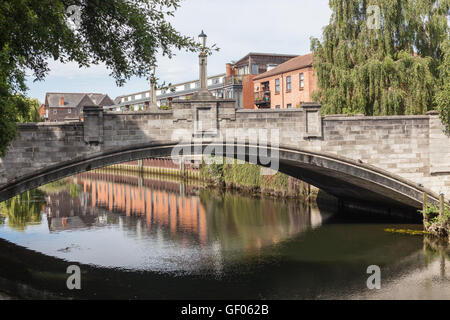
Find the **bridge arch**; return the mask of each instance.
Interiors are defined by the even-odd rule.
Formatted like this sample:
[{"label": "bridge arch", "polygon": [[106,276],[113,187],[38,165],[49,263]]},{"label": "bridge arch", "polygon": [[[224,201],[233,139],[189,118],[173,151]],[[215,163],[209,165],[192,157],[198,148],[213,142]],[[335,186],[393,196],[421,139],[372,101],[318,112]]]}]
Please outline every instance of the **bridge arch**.
[{"label": "bridge arch", "polygon": [[[202,143],[179,143],[172,141],[163,141],[118,148],[87,155],[44,168],[33,173],[10,181],[0,188],[0,202],[28,190],[68,176],[118,163],[154,157],[169,157],[175,153],[180,155],[190,149],[190,154],[204,153],[205,148],[215,148],[217,156],[225,156],[220,150],[229,152],[231,146],[233,158],[250,160],[250,154],[256,150],[265,152],[269,155],[277,154],[277,159],[279,163],[279,171],[291,176],[298,178],[342,199],[364,203],[379,204],[401,209],[409,208],[410,213],[415,211],[422,206],[423,192],[427,193],[431,202],[438,202],[438,195],[408,180],[379,168],[343,157],[322,152],[315,152],[284,146],[273,147],[269,146],[253,145],[247,142],[238,142],[223,144],[223,142]],[[259,162],[258,164],[267,165]]]}]

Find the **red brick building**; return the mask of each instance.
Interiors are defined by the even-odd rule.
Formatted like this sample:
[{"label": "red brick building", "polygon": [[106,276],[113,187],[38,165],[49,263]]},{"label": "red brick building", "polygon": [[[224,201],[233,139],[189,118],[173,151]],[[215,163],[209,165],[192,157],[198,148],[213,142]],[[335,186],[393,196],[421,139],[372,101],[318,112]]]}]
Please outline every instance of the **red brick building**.
[{"label": "red brick building", "polygon": [[[226,65],[226,74],[225,83],[233,83],[242,86],[241,91],[241,97],[235,94],[233,98],[237,99],[241,98],[243,101],[239,104],[242,108],[251,109],[255,108],[254,99],[254,85],[253,81],[256,76],[270,70],[283,63],[297,56],[294,55],[267,53],[250,53],[234,63]],[[233,91],[239,92],[239,88],[237,88]]]},{"label": "red brick building", "polygon": [[268,71],[258,75],[253,78],[254,84],[254,102],[257,108],[293,108],[298,107],[305,102],[312,102],[312,94],[317,88],[317,80],[312,67],[313,54],[306,54],[291,59]]}]

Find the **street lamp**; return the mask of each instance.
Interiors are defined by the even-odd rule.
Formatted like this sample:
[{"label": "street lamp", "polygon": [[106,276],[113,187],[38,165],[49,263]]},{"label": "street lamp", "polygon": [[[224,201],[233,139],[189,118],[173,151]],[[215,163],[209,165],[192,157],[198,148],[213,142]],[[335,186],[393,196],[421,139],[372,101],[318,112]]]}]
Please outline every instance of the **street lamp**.
[{"label": "street lamp", "polygon": [[156,96],[156,88],[155,73],[156,67],[154,64],[150,66],[150,90],[150,106],[149,106],[152,111],[158,110]]},{"label": "street lamp", "polygon": [[155,69],[156,69],[155,65],[151,65],[150,68],[150,72],[152,77],[154,77],[155,73]]},{"label": "street lamp", "polygon": [[203,31],[202,29],[201,35],[200,33],[198,37],[200,42],[202,46],[202,49],[205,49],[206,45],[206,42],[207,36]]}]

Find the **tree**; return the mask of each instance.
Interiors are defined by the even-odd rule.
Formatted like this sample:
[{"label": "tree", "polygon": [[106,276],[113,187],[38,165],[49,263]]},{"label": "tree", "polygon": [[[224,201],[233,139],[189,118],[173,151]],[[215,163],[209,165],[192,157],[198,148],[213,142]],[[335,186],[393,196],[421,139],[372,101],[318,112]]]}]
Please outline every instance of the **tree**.
[{"label": "tree", "polygon": [[27,89],[25,85],[25,71],[31,71],[36,81],[43,79],[49,71],[48,64],[49,59],[57,60],[63,63],[73,61],[84,67],[102,62],[108,67],[119,86],[132,76],[149,78],[151,65],[155,64],[158,50],[165,56],[172,57],[174,49],[185,49],[193,52],[199,50],[200,46],[194,39],[180,34],[167,20],[179,6],[180,0],[80,0],[2,0],[0,7],[0,156],[4,156],[9,143],[13,140],[16,134],[16,122],[28,115],[31,105],[22,97]]},{"label": "tree", "polygon": [[440,45],[449,36],[447,23],[450,0],[330,0],[329,4],[332,11],[330,22],[324,29],[322,41],[315,38],[311,38],[311,48],[314,53],[313,64],[317,77],[319,88],[313,97],[322,103],[324,114],[361,113],[367,115],[388,115],[421,114],[435,107],[434,102],[440,71],[445,49]]},{"label": "tree", "polygon": [[440,86],[438,92],[436,96],[436,104],[440,112],[440,116],[442,121],[445,125],[447,133],[450,134],[450,40],[448,37],[443,45],[444,55],[443,62],[439,68],[440,74]]}]

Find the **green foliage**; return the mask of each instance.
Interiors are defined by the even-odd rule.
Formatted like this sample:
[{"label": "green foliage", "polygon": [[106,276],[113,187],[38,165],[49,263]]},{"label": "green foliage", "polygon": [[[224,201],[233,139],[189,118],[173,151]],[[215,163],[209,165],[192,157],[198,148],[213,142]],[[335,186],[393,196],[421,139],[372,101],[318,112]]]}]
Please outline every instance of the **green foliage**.
[{"label": "green foliage", "polygon": [[255,188],[287,192],[289,177],[281,172],[277,172],[273,175],[261,175],[261,166],[249,163],[248,162],[240,163],[234,158],[230,164],[230,159],[220,158],[217,161],[207,164],[203,160],[200,172],[200,176],[205,179],[209,180],[222,181],[228,185],[232,185],[242,187]]},{"label": "green foliage", "polygon": [[252,187],[256,187],[260,185],[260,167],[256,165],[245,162],[243,163],[238,163],[235,159],[233,164],[224,164],[223,175],[225,183],[233,184],[241,186]]},{"label": "green foliage", "polygon": [[[200,51],[200,44],[193,38],[181,35],[168,21],[168,17],[172,16],[182,0],[111,0],[107,1],[91,0],[2,0],[0,8],[0,157],[5,154],[9,143],[13,140],[16,134],[16,122],[29,116],[32,105],[24,100],[23,95],[26,91],[25,78],[25,71],[31,72],[36,80],[43,80],[49,71],[48,60],[55,60],[63,63],[71,61],[78,63],[80,67],[103,63],[110,70],[118,85],[123,85],[125,81],[134,76],[150,78],[150,67],[156,63],[155,57],[158,51],[169,58],[173,56],[174,49],[185,49],[189,51]],[[74,28],[67,22],[72,15],[66,12],[71,5],[80,6],[79,22]],[[205,50],[210,54],[212,47]]]},{"label": "green foliage", "polygon": [[73,183],[70,183],[70,195],[72,199],[78,198],[81,194],[81,186],[77,184]]},{"label": "green foliage", "polygon": [[398,229],[392,228],[388,228],[383,230],[386,232],[402,234],[413,235],[423,235],[430,234],[430,232],[425,231],[421,230],[405,229]]},{"label": "green foliage", "polygon": [[21,231],[25,230],[26,226],[33,224],[40,223],[41,219],[41,210],[44,203],[45,205],[44,193],[38,189],[34,189],[19,195],[0,203],[0,215],[6,218],[9,226],[17,230]]},{"label": "green foliage", "polygon": [[423,210],[419,210],[419,213],[420,212],[424,215],[426,222],[433,223],[445,224],[448,223],[450,224],[450,208],[446,206],[444,206],[443,216],[440,216],[440,211],[439,206],[431,205],[427,205],[425,209]]},{"label": "green foliage", "polygon": [[69,189],[71,184],[70,183],[67,179],[59,179],[61,180],[54,181],[39,187],[39,191],[40,190],[44,191],[47,194],[56,194]]},{"label": "green foliage", "polygon": [[273,189],[280,191],[287,191],[288,189],[288,184],[289,178],[287,175],[280,172],[277,172],[273,175],[261,176],[260,178],[261,182],[260,184],[262,188]]},{"label": "green foliage", "polygon": [[439,68],[440,76],[440,85],[437,95],[436,93],[435,101],[439,111],[442,122],[445,124],[447,133],[450,133],[450,40],[448,36],[446,40],[442,46],[444,54],[443,62]]},{"label": "green foliage", "polygon": [[[433,108],[434,97],[438,88],[439,68],[443,59],[443,49],[440,44],[448,37],[447,19],[450,5],[449,0],[330,0],[332,12],[330,23],[324,28],[322,41],[311,39],[311,48],[314,53],[313,64],[317,76],[319,89],[314,94],[314,99],[322,103],[324,114],[344,114],[387,115],[422,114]],[[378,5],[381,11],[380,29],[370,29],[366,20],[374,14],[366,11],[369,5]]]}]

